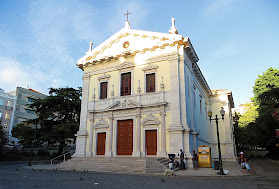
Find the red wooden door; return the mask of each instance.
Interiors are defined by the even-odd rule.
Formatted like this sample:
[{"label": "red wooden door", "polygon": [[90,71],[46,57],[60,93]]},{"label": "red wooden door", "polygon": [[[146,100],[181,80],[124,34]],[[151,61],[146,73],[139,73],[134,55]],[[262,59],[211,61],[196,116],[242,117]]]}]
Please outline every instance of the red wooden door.
[{"label": "red wooden door", "polygon": [[105,155],[105,149],[106,137],[106,133],[98,133],[97,136],[97,155]]},{"label": "red wooden door", "polygon": [[118,121],[118,129],[117,150],[117,155],[132,155],[133,149],[133,120],[121,120],[123,121]]},{"label": "red wooden door", "polygon": [[147,155],[157,155],[157,130],[148,130],[145,132],[146,136],[145,134],[146,138],[146,145]]}]

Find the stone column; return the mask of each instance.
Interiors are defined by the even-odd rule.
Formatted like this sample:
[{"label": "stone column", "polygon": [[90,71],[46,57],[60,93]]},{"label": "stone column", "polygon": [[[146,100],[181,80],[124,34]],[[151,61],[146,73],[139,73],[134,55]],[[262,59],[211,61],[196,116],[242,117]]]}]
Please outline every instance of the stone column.
[{"label": "stone column", "polygon": [[108,137],[108,147],[105,155],[108,157],[112,157],[112,150],[113,134],[113,119],[115,119],[111,116],[110,118],[109,116],[110,124],[109,122]]},{"label": "stone column", "polygon": [[86,154],[86,156],[91,156],[89,157],[93,156],[93,150],[92,152],[93,148],[93,137],[94,139],[93,135],[94,121],[93,119],[90,119],[90,126],[89,141],[89,150]]},{"label": "stone column", "polygon": [[186,128],[184,132],[184,153],[185,153],[187,158],[185,162],[185,163],[187,166],[187,168],[192,168],[192,155],[190,151],[189,136],[190,132],[190,128]]},{"label": "stone column", "polygon": [[170,93],[171,99],[170,97],[171,105],[171,123],[170,127],[173,128],[177,128],[181,129],[182,128],[181,121],[181,107],[180,80],[179,61],[179,59],[178,54],[175,54],[169,57],[170,67],[170,82],[171,84],[170,89]]},{"label": "stone column", "polygon": [[83,80],[82,100],[81,105],[80,124],[79,130],[75,136],[77,137],[76,140],[76,151],[73,157],[82,157],[86,156],[86,140],[88,135],[87,130],[87,116],[89,92],[90,74],[88,73],[84,73]]},{"label": "stone column", "polygon": [[169,55],[168,60],[169,60],[170,72],[170,93],[171,115],[171,123],[168,130],[169,134],[169,142],[170,149],[168,153],[175,153],[175,154],[179,153],[179,150],[182,149],[184,144],[183,139],[183,131],[184,129],[181,122],[181,101],[180,86],[180,82],[179,59],[178,52],[174,52],[173,54]]},{"label": "stone column", "polygon": [[164,111],[160,113],[161,117],[161,150],[158,155],[161,157],[166,157],[167,154],[166,149],[166,133],[165,122],[165,118],[166,114]]},{"label": "stone column", "polygon": [[140,111],[136,116],[137,121],[136,130],[136,142],[135,151],[133,152],[133,156],[136,157],[140,157],[141,145],[141,118]]}]

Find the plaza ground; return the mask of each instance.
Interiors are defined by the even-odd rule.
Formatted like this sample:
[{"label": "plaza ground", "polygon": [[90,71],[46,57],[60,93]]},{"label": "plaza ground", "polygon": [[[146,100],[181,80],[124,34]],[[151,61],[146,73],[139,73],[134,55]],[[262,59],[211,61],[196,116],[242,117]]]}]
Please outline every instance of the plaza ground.
[{"label": "plaza ground", "polygon": [[[238,176],[218,176],[214,175],[208,176],[184,176],[180,175],[173,177],[165,177],[161,175],[143,175],[121,174],[90,172],[64,171],[58,171],[42,169],[28,169],[24,168],[28,162],[4,162],[0,163],[0,189],[20,188],[24,189],[31,188],[68,188],[66,189],[76,188],[80,189],[87,188],[162,188],[206,188],[253,188],[279,188],[279,164],[278,162],[266,159],[255,159],[249,161],[254,170],[254,175],[249,174],[245,174]],[[33,163],[34,167],[37,167],[35,165],[40,163]],[[201,172],[204,170],[199,170],[195,172]]]}]

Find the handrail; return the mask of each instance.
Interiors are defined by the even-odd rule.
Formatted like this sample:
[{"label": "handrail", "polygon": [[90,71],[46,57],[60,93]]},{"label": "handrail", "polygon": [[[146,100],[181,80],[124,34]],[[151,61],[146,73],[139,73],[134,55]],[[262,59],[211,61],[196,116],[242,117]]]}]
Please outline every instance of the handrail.
[{"label": "handrail", "polygon": [[73,152],[69,152],[65,153],[61,155],[51,159],[51,166],[53,163],[52,164],[53,160],[54,160],[63,156],[64,156],[64,158],[63,163],[65,161],[65,157],[67,154],[71,154]]}]

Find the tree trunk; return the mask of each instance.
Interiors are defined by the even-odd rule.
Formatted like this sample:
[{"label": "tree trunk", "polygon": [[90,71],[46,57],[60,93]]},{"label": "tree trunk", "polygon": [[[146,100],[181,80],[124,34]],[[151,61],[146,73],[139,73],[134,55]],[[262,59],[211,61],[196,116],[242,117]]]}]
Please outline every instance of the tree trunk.
[{"label": "tree trunk", "polygon": [[65,141],[60,141],[60,142],[59,148],[58,155],[62,155],[64,147],[65,147]]}]

